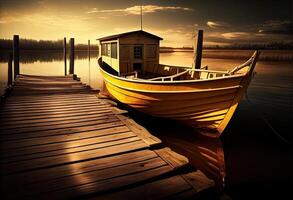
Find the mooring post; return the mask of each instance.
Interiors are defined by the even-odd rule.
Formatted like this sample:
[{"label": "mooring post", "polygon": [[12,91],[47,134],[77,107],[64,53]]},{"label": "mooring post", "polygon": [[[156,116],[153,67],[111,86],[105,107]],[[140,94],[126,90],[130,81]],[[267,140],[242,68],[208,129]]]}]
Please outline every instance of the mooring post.
[{"label": "mooring post", "polygon": [[90,40],[88,40],[88,58],[90,61],[90,53],[91,49],[90,44]]},{"label": "mooring post", "polygon": [[195,69],[200,69],[201,67],[202,52],[203,42],[203,30],[198,30],[198,32],[197,36],[195,40],[194,49],[194,65]]},{"label": "mooring post", "polygon": [[13,38],[13,53],[14,69],[14,80],[17,76],[17,74],[18,76],[20,72],[19,65],[19,35],[14,35]]},{"label": "mooring post", "polygon": [[72,74],[73,76],[74,72],[74,38],[70,38],[70,63],[69,70],[69,74]]},{"label": "mooring post", "polygon": [[7,85],[8,87],[12,85],[13,76],[12,71],[13,54],[11,53],[9,53],[8,64],[8,80]]},{"label": "mooring post", "polygon": [[64,63],[65,77],[67,74],[67,60],[66,53],[67,55],[66,42],[66,37],[64,37],[63,44],[63,53]]},{"label": "mooring post", "polygon": [[90,64],[91,49],[90,44],[90,40],[88,40],[88,59],[89,73],[89,83],[88,84],[90,88],[91,80],[91,64],[90,66],[91,62]]}]

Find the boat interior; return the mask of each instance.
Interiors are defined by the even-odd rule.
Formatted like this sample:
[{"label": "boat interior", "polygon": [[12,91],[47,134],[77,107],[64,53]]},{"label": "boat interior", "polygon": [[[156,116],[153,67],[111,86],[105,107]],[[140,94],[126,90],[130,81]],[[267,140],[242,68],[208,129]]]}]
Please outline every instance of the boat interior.
[{"label": "boat interior", "polygon": [[169,81],[192,80],[206,80],[220,77],[231,76],[238,74],[245,74],[249,70],[253,59],[251,57],[249,60],[242,64],[233,68],[233,69],[226,71],[221,71],[209,70],[207,65],[200,69],[196,69],[188,67],[174,66],[164,65],[160,64],[152,70],[147,72],[139,70],[136,70],[132,72],[121,74],[119,74],[109,66],[105,63],[99,60],[100,64],[103,68],[103,69],[111,74],[121,77],[134,80],[139,80],[139,79],[143,80],[154,81]]}]

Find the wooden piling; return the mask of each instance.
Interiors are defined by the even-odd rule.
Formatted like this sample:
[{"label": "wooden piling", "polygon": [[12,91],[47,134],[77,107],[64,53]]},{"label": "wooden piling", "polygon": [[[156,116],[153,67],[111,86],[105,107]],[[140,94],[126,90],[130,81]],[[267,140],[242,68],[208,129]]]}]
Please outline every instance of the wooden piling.
[{"label": "wooden piling", "polygon": [[88,58],[90,61],[90,53],[91,49],[90,44],[90,40],[88,40]]},{"label": "wooden piling", "polygon": [[194,65],[195,69],[200,69],[201,67],[202,52],[203,42],[203,30],[199,30],[195,41],[194,50]]},{"label": "wooden piling", "polygon": [[69,74],[74,74],[74,38],[70,38],[70,61]]},{"label": "wooden piling", "polygon": [[90,59],[91,53],[90,40],[88,40],[88,59],[89,73],[89,83],[88,84],[90,88],[91,78],[91,70]]},{"label": "wooden piling", "polygon": [[67,55],[66,42],[66,37],[64,37],[63,44],[63,53],[64,63],[65,77],[67,74],[67,60],[66,53]]},{"label": "wooden piling", "polygon": [[13,76],[12,71],[13,54],[11,53],[9,53],[8,64],[8,80],[7,85],[8,87],[12,85]]},{"label": "wooden piling", "polygon": [[14,69],[14,80],[17,76],[17,74],[18,76],[20,72],[19,65],[19,35],[14,35],[13,38],[13,53]]}]

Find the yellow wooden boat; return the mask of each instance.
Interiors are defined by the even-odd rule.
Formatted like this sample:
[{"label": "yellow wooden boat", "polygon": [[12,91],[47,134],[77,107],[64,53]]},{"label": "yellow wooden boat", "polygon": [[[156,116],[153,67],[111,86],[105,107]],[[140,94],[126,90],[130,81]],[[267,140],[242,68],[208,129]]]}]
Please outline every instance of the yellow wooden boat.
[{"label": "yellow wooden boat", "polygon": [[195,69],[182,67],[159,65],[155,65],[152,69],[128,72],[123,74],[113,70],[113,67],[103,60],[103,56],[100,57],[98,61],[107,91],[111,97],[137,110],[152,116],[167,118],[181,121],[197,128],[200,133],[213,137],[219,137],[227,125],[236,109],[238,104],[250,83],[259,53],[257,50],[248,61],[228,71],[216,71],[204,69]]}]

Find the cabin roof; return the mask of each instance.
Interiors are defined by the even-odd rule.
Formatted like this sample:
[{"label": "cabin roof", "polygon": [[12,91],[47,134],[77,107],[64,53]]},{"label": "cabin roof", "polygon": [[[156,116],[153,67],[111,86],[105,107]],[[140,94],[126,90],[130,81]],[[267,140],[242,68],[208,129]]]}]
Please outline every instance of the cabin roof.
[{"label": "cabin roof", "polygon": [[155,35],[142,30],[136,30],[138,31],[134,31],[122,33],[113,35],[100,38],[99,38],[96,40],[103,41],[112,40],[116,39],[129,35],[137,33],[141,33],[149,37],[160,40],[162,40],[164,39],[160,37]]}]

